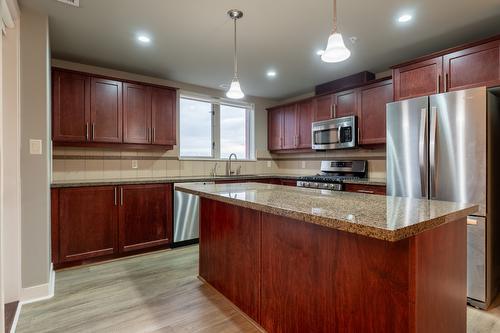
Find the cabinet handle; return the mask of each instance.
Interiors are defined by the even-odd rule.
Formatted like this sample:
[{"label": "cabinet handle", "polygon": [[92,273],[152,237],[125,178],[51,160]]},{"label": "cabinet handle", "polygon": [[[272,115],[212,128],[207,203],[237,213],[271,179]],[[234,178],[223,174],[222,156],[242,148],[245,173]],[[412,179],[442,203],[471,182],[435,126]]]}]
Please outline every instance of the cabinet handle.
[{"label": "cabinet handle", "polygon": [[92,123],[92,131],[91,135],[92,141],[94,140],[95,132],[95,123]]},{"label": "cabinet handle", "polygon": [[336,118],[337,112],[337,106],[335,102],[333,105],[333,118]]},{"label": "cabinet handle", "polygon": [[152,137],[153,137],[152,140],[153,144],[156,140],[155,139],[155,129],[153,126],[152,130],[152,134],[153,132]]},{"label": "cabinet handle", "polygon": [[300,144],[300,135],[297,136],[297,141],[296,146],[298,147]]},{"label": "cabinet handle", "polygon": [[120,187],[120,206],[123,206],[123,187]]},{"label": "cabinet handle", "polygon": [[437,82],[436,93],[439,93],[440,91],[440,81],[441,75],[438,75],[437,78]]},{"label": "cabinet handle", "polygon": [[331,104],[330,107],[330,118],[334,118],[333,112],[334,104]]},{"label": "cabinet handle", "polygon": [[448,90],[448,73],[445,74],[444,88],[444,92],[447,92]]},{"label": "cabinet handle", "polygon": [[358,145],[361,141],[360,139],[361,135],[361,130],[362,129],[358,128],[357,135],[357,140],[358,142],[357,141]]},{"label": "cabinet handle", "polygon": [[85,125],[85,140],[88,141],[89,141],[89,125],[88,121]]},{"label": "cabinet handle", "polygon": [[369,190],[363,190],[359,189],[361,190],[357,190],[357,192],[362,193],[370,194],[374,194],[376,192]]},{"label": "cabinet handle", "polygon": [[117,206],[117,187],[114,187],[114,205]]},{"label": "cabinet handle", "polygon": [[150,142],[151,142],[150,136],[151,138],[150,133],[150,128],[147,128],[147,141]]}]

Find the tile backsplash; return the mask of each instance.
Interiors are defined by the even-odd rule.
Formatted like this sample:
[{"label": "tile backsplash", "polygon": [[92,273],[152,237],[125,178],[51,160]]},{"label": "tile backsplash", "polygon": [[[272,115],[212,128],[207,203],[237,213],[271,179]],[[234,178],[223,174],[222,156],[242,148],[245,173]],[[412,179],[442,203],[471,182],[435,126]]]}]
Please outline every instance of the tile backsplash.
[{"label": "tile backsplash", "polygon": [[[218,175],[225,175],[226,161],[179,160],[177,150],[164,152],[158,151],[125,151],[106,149],[100,149],[53,147],[53,164],[52,181],[125,179],[178,176],[209,176],[212,169],[216,166]],[[257,161],[233,161],[233,170],[239,169],[241,174],[245,175],[258,174],[299,174],[308,175],[318,173],[321,159],[349,158],[353,159],[358,158],[369,159],[369,178],[385,178],[385,151],[376,152],[368,151],[340,153],[322,153],[269,155],[267,151],[261,154],[257,153]],[[137,161],[137,168],[132,167],[133,161]]]}]

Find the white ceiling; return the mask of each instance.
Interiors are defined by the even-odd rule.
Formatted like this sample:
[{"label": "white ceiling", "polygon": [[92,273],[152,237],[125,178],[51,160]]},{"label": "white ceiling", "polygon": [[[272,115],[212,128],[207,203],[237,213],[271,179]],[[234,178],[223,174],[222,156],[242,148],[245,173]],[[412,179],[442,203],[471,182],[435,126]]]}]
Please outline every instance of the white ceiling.
[{"label": "white ceiling", "polygon": [[[387,70],[390,65],[458,44],[500,33],[500,0],[338,0],[339,28],[345,37],[355,36],[359,39],[354,45],[345,41],[352,52],[351,58],[340,64],[324,64],[314,52],[324,47],[331,29],[332,0],[80,0],[80,8],[75,8],[53,0],[20,0],[21,8],[27,7],[49,14],[52,53],[54,57],[221,89],[219,85],[229,83],[232,76],[232,23],[225,13],[234,7],[244,11],[244,16],[238,23],[239,57],[239,69],[242,87],[245,93],[256,96],[279,99],[310,91],[315,85],[364,70],[378,72]],[[134,37],[140,32],[148,33],[153,39],[150,46],[139,46]],[[404,26],[395,22],[402,12],[411,12],[413,20]],[[271,80],[266,77],[266,71],[271,68],[277,71],[277,77]]]}]

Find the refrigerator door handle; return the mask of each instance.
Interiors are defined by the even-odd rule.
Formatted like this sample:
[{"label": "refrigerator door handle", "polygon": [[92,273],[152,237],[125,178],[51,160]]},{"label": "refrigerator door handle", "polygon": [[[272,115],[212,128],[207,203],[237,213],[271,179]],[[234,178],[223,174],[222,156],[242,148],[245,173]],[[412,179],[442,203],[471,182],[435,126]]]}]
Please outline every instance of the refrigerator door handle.
[{"label": "refrigerator door handle", "polygon": [[436,183],[435,179],[436,175],[435,176],[436,168],[436,146],[437,124],[438,120],[437,119],[437,106],[432,106],[431,109],[430,133],[429,148],[429,152],[430,158],[429,162],[430,168],[430,197],[431,199],[435,198],[436,194]]},{"label": "refrigerator door handle", "polygon": [[426,172],[427,168],[426,161],[426,150],[427,118],[427,109],[422,107],[421,112],[421,117],[419,139],[419,165],[420,171],[421,193],[422,197],[427,197],[427,181]]}]

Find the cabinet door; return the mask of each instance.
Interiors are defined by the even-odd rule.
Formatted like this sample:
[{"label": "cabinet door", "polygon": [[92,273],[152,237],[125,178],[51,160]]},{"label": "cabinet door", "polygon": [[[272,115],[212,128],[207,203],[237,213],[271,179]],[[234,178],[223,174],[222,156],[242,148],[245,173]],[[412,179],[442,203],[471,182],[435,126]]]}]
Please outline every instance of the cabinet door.
[{"label": "cabinet door", "polygon": [[153,87],[152,90],[152,102],[151,106],[152,114],[152,143],[160,145],[176,145],[176,91],[168,89],[164,89]]},{"label": "cabinet door", "polygon": [[92,141],[96,142],[113,143],[122,143],[122,83],[118,81],[96,78],[92,78],[91,83],[91,105]]},{"label": "cabinet door", "polygon": [[117,196],[115,187],[107,186],[102,187],[63,188],[59,190],[59,232],[60,246],[59,253],[60,261],[63,262],[86,259],[115,253],[117,249],[116,237],[117,233]]},{"label": "cabinet door", "polygon": [[171,184],[155,184],[153,185],[132,185],[120,187],[119,226],[119,244],[121,253],[170,243],[171,238],[172,192]]},{"label": "cabinet door", "polygon": [[273,109],[268,111],[268,149],[271,151],[278,150],[282,149],[282,142],[283,120],[283,114],[282,109]]},{"label": "cabinet door", "polygon": [[335,94],[333,109],[334,118],[338,118],[348,116],[357,115],[357,100],[356,96],[357,90],[350,90],[341,92]]},{"label": "cabinet door", "polygon": [[500,40],[492,42],[452,53],[444,56],[443,61],[445,77],[444,84],[444,91],[460,90],[480,86],[495,86],[500,84]]},{"label": "cabinet door", "polygon": [[312,140],[311,134],[311,130],[313,115],[313,100],[298,103],[297,107],[298,129],[298,139],[297,137],[298,144],[297,148],[308,149],[312,148],[311,140]]},{"label": "cabinet door", "polygon": [[387,80],[360,89],[359,98],[359,132],[360,144],[382,144],[386,142],[386,104],[393,101],[393,91],[392,80]]},{"label": "cabinet door", "polygon": [[52,91],[53,95],[52,104],[52,122],[53,140],[59,142],[84,142],[88,140],[89,134],[90,110],[90,78],[85,75],[62,71],[54,70],[52,76]]},{"label": "cabinet door", "polygon": [[146,144],[151,142],[151,90],[150,86],[127,83],[123,83],[123,142],[127,143]]},{"label": "cabinet door", "polygon": [[314,99],[314,121],[318,121],[327,120],[333,118],[333,95],[327,95],[319,97],[318,97]]},{"label": "cabinet door", "polygon": [[297,114],[295,104],[290,106],[283,107],[283,144],[282,149],[292,149],[296,148],[297,144]]},{"label": "cabinet door", "polygon": [[428,60],[402,67],[393,70],[394,96],[394,100],[400,100],[439,93],[442,89],[442,63],[443,61],[441,56]]}]

